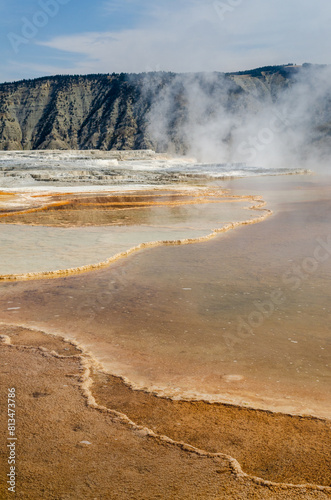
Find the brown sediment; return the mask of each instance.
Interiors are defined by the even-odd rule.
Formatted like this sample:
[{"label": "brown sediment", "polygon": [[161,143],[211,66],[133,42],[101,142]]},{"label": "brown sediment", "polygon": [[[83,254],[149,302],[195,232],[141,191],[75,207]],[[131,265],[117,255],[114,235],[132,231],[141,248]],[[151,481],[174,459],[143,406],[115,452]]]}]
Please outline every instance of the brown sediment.
[{"label": "brown sediment", "polygon": [[[109,218],[105,218],[101,211],[106,212],[124,210],[160,207],[172,207],[189,205],[215,203],[224,203],[255,200],[253,196],[236,196],[226,195],[228,191],[216,189],[201,189],[197,191],[166,191],[158,190],[154,193],[145,192],[141,193],[133,192],[92,195],[88,196],[81,194],[60,194],[34,195],[24,199],[25,207],[5,207],[0,210],[0,223],[59,226],[64,225],[74,227],[90,225],[87,221],[86,213],[90,210],[98,211],[98,221],[93,220],[93,225],[104,225],[113,223]],[[47,198],[42,204],[37,204],[32,198]]]},{"label": "brown sediment", "polygon": [[[133,189],[129,190],[126,190],[120,194],[121,197],[126,196],[133,196],[136,198],[143,197],[145,198],[150,197],[154,197],[160,195],[185,196],[196,196],[198,192],[189,190],[187,191],[159,188],[154,188],[152,192],[147,191],[139,192]],[[69,195],[72,198],[77,198],[89,196],[91,195],[88,193],[79,193],[67,192],[65,193],[55,193],[39,194],[31,195],[31,198],[49,198],[50,200],[60,198],[66,199]],[[116,191],[110,193],[106,191],[102,191],[97,194],[98,197],[118,196],[118,192]],[[226,190],[219,190],[220,193],[226,192]],[[93,196],[96,197],[95,193]],[[202,190],[206,191],[205,189]]]},{"label": "brown sediment", "polygon": [[[7,223],[7,220],[1,220],[1,218],[10,217],[12,222],[17,222],[17,217],[21,223],[38,223],[38,221],[21,219],[23,215],[32,214],[43,212],[50,212],[53,217],[57,214],[52,211],[66,210],[85,210],[81,207],[92,206],[97,209],[104,208],[112,209],[131,208],[140,208],[152,206],[173,206],[178,205],[208,202],[211,196],[214,200],[225,193],[221,190],[177,191],[162,190],[156,189],[154,193],[146,192],[140,193],[135,191],[122,193],[101,193],[88,195],[80,193],[51,193],[40,195],[27,195],[16,194],[17,201],[25,204],[25,208],[15,207],[11,206],[9,210],[4,207],[0,211],[0,222]],[[57,221],[51,219],[50,223],[55,226]],[[38,203],[39,198],[43,201],[42,204]]]},{"label": "brown sediment", "polygon": [[[97,202],[86,202],[80,201],[74,202],[70,200],[57,203],[52,203],[46,206],[33,208],[24,210],[18,210],[11,212],[0,213],[0,218],[10,217],[14,220],[8,223],[12,223],[20,219],[22,215],[33,214],[43,212],[51,212],[50,217],[54,220],[54,215],[53,211],[62,210],[84,210],[84,207],[94,207],[94,209],[110,209],[114,210],[127,209],[134,209],[166,206],[173,207],[188,205],[204,204],[211,203],[225,203],[248,200],[249,197],[233,197],[220,200],[213,200],[197,199],[186,201],[166,201],[162,202],[150,201],[127,201]],[[44,225],[41,221],[40,225]],[[53,223],[52,226],[57,225]]]},{"label": "brown sediment", "polygon": [[229,223],[220,228],[216,228],[209,234],[205,236],[194,238],[189,238],[174,240],[165,240],[143,243],[115,255],[102,262],[73,268],[53,271],[38,272],[19,274],[0,275],[0,281],[7,281],[30,280],[50,278],[56,278],[88,272],[104,268],[119,260],[128,256],[138,251],[143,249],[169,245],[184,245],[208,241],[221,233],[225,233],[240,226],[255,224],[263,221],[273,213],[271,210],[264,208],[266,203],[261,196],[238,196],[232,198],[239,201],[246,200],[256,204],[246,208],[250,210],[259,211],[263,213],[258,217],[239,222]]},{"label": "brown sediment", "polygon": [[[2,383],[5,387],[16,387],[19,413],[19,449],[18,454],[19,472],[17,498],[58,498],[65,493],[65,498],[138,498],[198,498],[231,499],[258,498],[269,499],[330,498],[330,450],[327,454],[325,440],[331,424],[323,419],[302,418],[245,409],[219,404],[178,402],[131,390],[120,379],[106,375],[88,354],[72,342],[38,331],[3,324],[0,329],[2,337],[0,356],[4,357]],[[6,461],[2,459],[0,469],[5,477]],[[235,450],[242,456],[228,454],[229,449]]]},{"label": "brown sediment", "polygon": [[11,199],[16,197],[15,193],[3,192],[0,191],[0,203],[1,201],[8,202],[10,198]]},{"label": "brown sediment", "polygon": [[306,416],[306,417],[253,409],[228,404],[200,401],[174,400],[143,391],[135,391],[120,378],[94,371],[92,375],[93,384],[91,388],[93,395],[99,403],[124,413],[133,421],[171,438],[176,441],[184,441],[194,447],[213,453],[219,452],[235,458],[248,475],[279,483],[316,483],[328,486],[331,484],[331,474],[329,466],[331,459],[330,441],[331,435],[331,423],[327,420]]}]

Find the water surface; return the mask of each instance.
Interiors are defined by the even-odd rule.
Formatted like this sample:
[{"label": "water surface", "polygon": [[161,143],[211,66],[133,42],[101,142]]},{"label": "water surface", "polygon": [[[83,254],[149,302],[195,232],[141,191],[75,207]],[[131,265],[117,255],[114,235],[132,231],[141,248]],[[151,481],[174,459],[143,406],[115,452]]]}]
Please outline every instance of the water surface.
[{"label": "water surface", "polygon": [[251,194],[262,193],[276,213],[263,222],[252,226],[241,227],[205,243],[185,246],[148,249],[105,269],[79,276],[34,282],[2,283],[0,289],[1,310],[0,317],[2,321],[28,324],[71,337],[88,347],[110,372],[126,377],[136,386],[178,397],[200,397],[283,411],[331,416],[330,353],[330,288],[331,266],[330,230],[331,186],[329,181],[317,177],[305,176],[296,178],[285,177],[272,184],[271,180],[259,179],[246,185],[241,181],[232,181],[231,187],[239,194],[245,187]]},{"label": "water surface", "polygon": [[[3,217],[1,221],[10,222],[13,216],[22,224],[1,224],[0,229],[0,275],[21,274],[62,270],[97,264],[144,243],[190,239],[196,239],[207,236],[230,222],[247,220],[262,215],[254,211],[243,210],[253,204],[251,200],[228,200],[219,193],[205,199],[201,193],[201,202],[192,200],[186,201],[184,194],[170,205],[169,201],[163,206],[156,206],[108,210],[103,210],[103,222],[108,224],[100,226],[99,209],[86,210],[89,206],[73,211],[69,211],[69,222],[89,224],[85,227],[57,227],[32,225],[47,216],[49,225],[54,217],[58,224],[60,210],[46,210],[24,214],[15,214],[9,217]],[[164,197],[161,193],[155,199]]]}]

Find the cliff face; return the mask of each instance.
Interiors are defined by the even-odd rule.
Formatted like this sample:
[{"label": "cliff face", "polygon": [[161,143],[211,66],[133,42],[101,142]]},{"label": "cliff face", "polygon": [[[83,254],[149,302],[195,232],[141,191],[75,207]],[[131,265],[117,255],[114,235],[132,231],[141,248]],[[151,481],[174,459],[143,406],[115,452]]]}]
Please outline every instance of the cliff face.
[{"label": "cliff face", "polygon": [[91,77],[55,77],[0,85],[0,150],[39,149],[139,149],[148,147],[139,129],[139,119],[133,103],[137,101],[136,89],[120,76],[95,76]]},{"label": "cliff face", "polygon": [[[103,150],[144,149],[152,148],[161,151],[172,151],[186,153],[186,132],[183,126],[187,121],[189,112],[185,86],[189,83],[193,89],[197,85],[208,95],[212,103],[221,101],[224,110],[235,115],[248,110],[255,114],[267,102],[272,102],[285,89],[291,85],[291,73],[276,69],[275,70],[250,74],[240,74],[226,75],[214,73],[211,78],[201,75],[176,75],[169,73],[158,73],[135,75],[114,75],[61,76],[4,84],[0,84],[0,150],[60,149],[99,149]],[[159,116],[167,115],[166,130],[162,130],[159,135],[153,133],[155,114],[155,108],[167,95],[171,95],[171,104],[158,110]],[[328,119],[318,124],[323,133],[328,129]]]}]

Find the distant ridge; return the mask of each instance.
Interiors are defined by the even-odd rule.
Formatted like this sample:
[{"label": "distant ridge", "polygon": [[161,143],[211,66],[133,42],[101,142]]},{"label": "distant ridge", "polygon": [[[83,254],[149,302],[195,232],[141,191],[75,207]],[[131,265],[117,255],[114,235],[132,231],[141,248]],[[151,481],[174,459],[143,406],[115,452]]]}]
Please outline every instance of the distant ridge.
[{"label": "distant ridge", "polygon": [[[224,102],[224,107],[232,113],[240,113],[243,107],[257,112],[269,100],[275,100],[282,91],[290,86],[293,78],[301,68],[291,64],[277,66],[270,66],[234,73],[188,74],[176,75],[175,73],[161,72],[134,74],[123,74],[60,75],[0,84],[0,150],[69,149],[98,149],[102,150],[153,149],[159,152],[169,152],[185,153],[186,149],[184,133],[179,132],[187,113],[183,89],[187,81],[195,79],[212,100],[218,101],[221,95]],[[170,87],[173,94],[174,106],[169,126],[169,136],[166,140],[158,141],[151,133],[149,125],[149,113],[153,104],[158,103],[162,94]],[[324,121],[317,126],[322,130],[329,130],[330,120]],[[305,64],[302,69],[312,66]]]}]

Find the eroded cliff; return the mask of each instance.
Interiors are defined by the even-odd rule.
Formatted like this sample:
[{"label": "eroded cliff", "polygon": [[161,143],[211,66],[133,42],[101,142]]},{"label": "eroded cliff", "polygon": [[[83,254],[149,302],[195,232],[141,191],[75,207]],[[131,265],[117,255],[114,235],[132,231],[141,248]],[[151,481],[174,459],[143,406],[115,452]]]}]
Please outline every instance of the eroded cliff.
[{"label": "eroded cliff", "polygon": [[[238,116],[243,112],[257,113],[265,104],[277,100],[278,96],[292,85],[294,67],[274,67],[264,71],[258,70],[241,74],[230,74],[214,73],[210,75],[176,75],[172,73],[155,73],[135,75],[118,75],[56,76],[12,83],[0,84],[0,150],[63,149],[99,149],[103,150],[150,149],[180,153],[187,153],[187,136],[188,132],[185,128],[189,112],[186,88],[193,83],[208,96],[212,105],[208,104],[204,114],[213,114],[213,110],[208,111],[208,106],[218,108],[221,101],[224,112]],[[155,106],[166,99],[171,100],[166,109],[161,107],[158,111],[160,115],[167,115],[166,127],[160,131],[159,136],[153,133],[153,109],[155,118]],[[322,137],[330,134],[330,114],[325,112],[315,127]],[[225,134],[224,140],[231,140]]]}]

